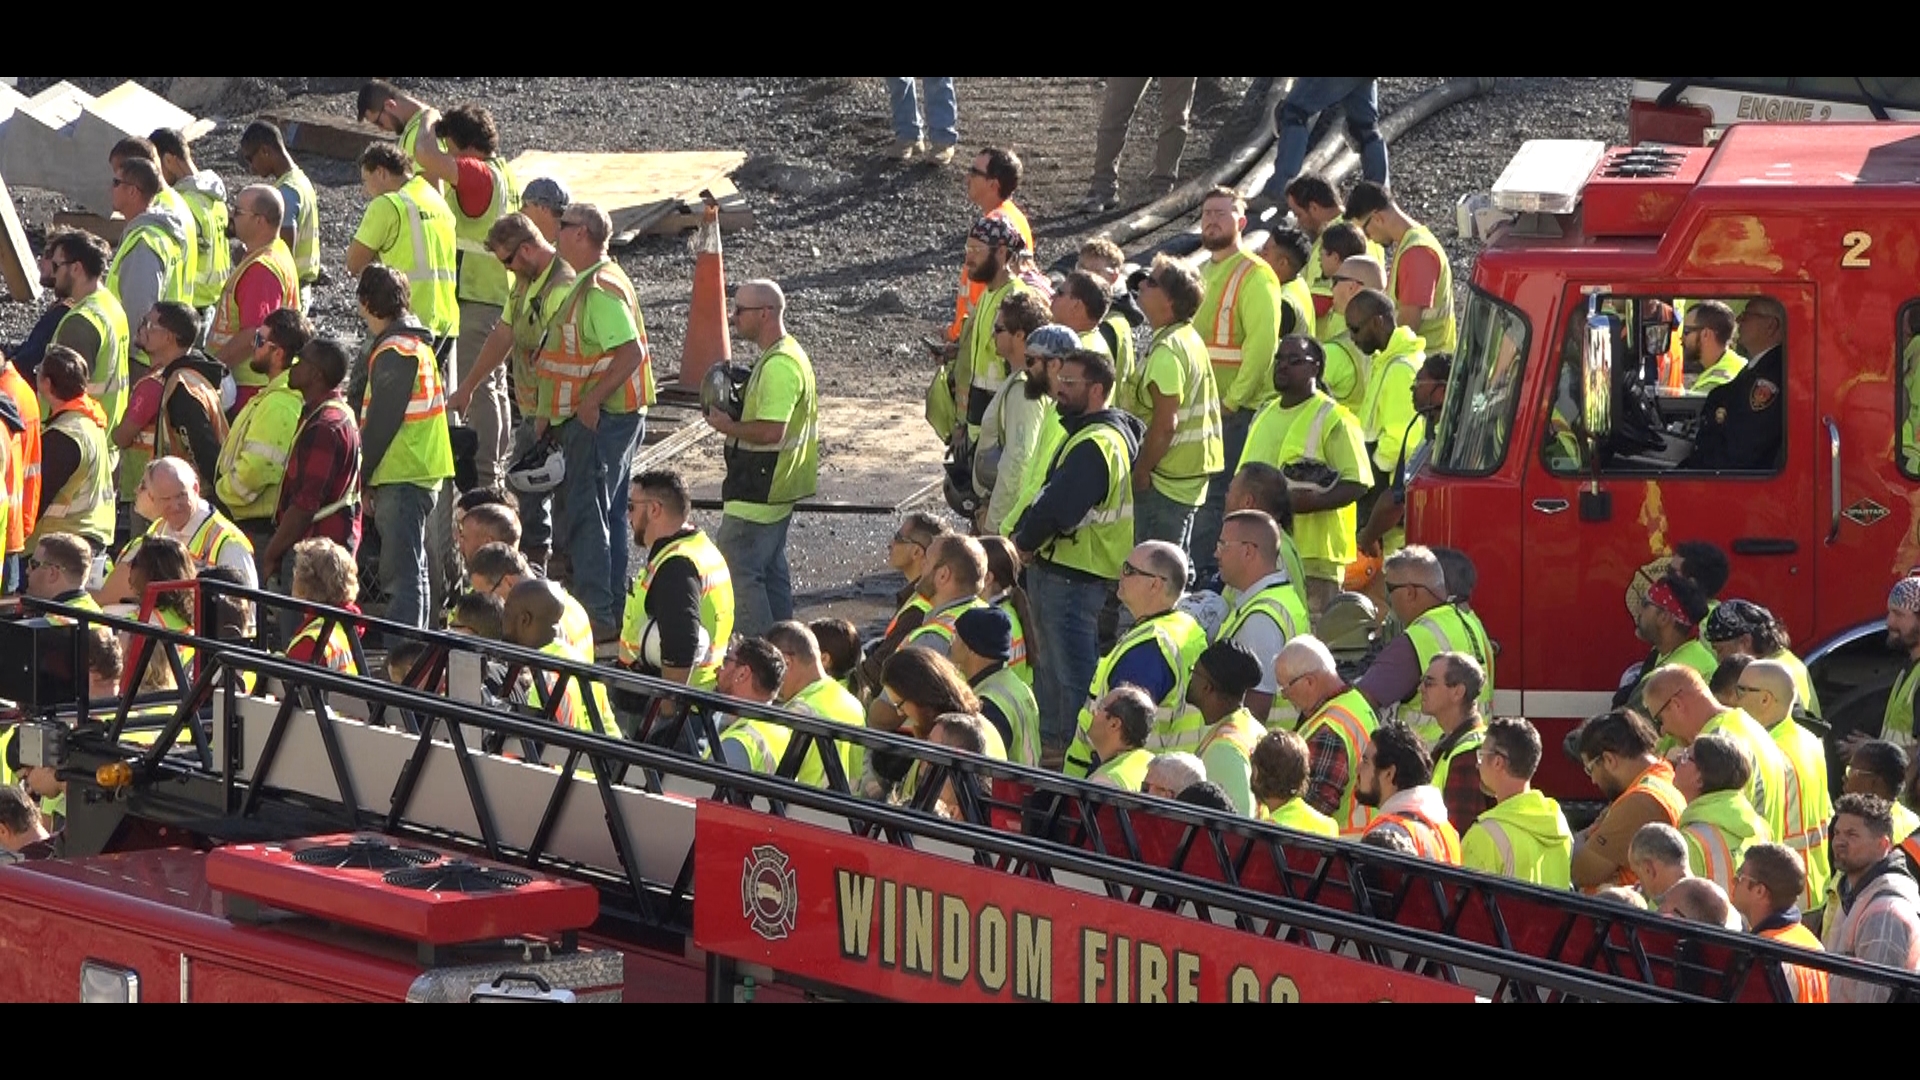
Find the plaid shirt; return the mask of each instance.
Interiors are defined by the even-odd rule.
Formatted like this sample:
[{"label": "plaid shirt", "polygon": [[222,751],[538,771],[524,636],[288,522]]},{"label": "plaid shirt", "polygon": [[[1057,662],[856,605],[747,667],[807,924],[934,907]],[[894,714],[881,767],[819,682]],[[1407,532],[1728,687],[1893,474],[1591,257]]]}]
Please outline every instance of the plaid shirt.
[{"label": "plaid shirt", "polygon": [[1339,735],[1329,727],[1323,727],[1309,739],[1309,777],[1303,797],[1306,803],[1322,813],[1335,818],[1344,828],[1343,803],[1350,780],[1352,767],[1347,750]]},{"label": "plaid shirt", "polygon": [[[324,405],[305,408],[289,457],[275,519],[292,506],[314,514],[346,497],[360,484],[360,440],[358,427],[348,408],[329,408]],[[322,537],[335,541],[351,553],[356,552],[361,532],[360,506],[356,503],[315,522],[301,539]],[[344,399],[337,396],[329,401],[344,404]]]},{"label": "plaid shirt", "polygon": [[[1478,750],[1484,740],[1484,726],[1476,722],[1441,740],[1434,750],[1433,756],[1436,762],[1452,754],[1442,792],[1450,823],[1463,835],[1494,802],[1482,789],[1478,763]],[[1465,743],[1471,747],[1455,753]]]}]

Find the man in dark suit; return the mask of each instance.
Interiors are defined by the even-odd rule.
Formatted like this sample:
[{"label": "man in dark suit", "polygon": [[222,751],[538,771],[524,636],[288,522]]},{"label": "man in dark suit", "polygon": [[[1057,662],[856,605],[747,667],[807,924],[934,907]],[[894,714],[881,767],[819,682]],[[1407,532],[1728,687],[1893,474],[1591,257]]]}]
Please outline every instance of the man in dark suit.
[{"label": "man in dark suit", "polygon": [[1750,362],[1738,376],[1711,391],[1705,400],[1699,432],[1686,468],[1712,470],[1765,470],[1777,468],[1782,456],[1784,433],[1784,342],[1786,322],[1785,307],[1775,298],[1762,296],[1750,299],[1736,319],[1738,345]]}]

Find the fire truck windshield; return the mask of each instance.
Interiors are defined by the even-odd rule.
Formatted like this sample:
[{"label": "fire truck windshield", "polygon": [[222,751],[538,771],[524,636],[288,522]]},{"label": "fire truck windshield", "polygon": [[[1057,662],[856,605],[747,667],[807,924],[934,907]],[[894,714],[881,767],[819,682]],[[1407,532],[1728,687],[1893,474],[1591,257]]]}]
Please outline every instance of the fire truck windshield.
[{"label": "fire truck windshield", "polygon": [[1438,473],[1467,476],[1488,474],[1499,467],[1507,454],[1531,329],[1523,314],[1477,288],[1470,288],[1441,418],[1435,430],[1430,466]]}]

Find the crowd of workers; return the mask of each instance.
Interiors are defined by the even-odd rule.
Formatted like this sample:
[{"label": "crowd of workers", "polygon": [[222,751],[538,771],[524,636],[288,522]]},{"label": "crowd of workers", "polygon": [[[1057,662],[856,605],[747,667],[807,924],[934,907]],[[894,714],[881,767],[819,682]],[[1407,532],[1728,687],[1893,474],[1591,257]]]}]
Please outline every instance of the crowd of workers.
[{"label": "crowd of workers", "polygon": [[[1038,271],[1014,151],[988,146],[970,162],[967,195],[982,213],[968,233],[954,319],[927,396],[927,418],[947,444],[961,524],[921,511],[901,520],[887,558],[909,581],[886,632],[869,645],[844,621],[795,622],[785,549],[791,511],[816,485],[818,396],[807,355],[784,327],[785,294],[771,280],[742,283],[732,303],[735,332],[760,350],[735,410],[711,407],[704,418],[727,438],[722,524],[711,538],[693,524],[687,485],[671,471],[632,472],[655,382],[634,287],[607,253],[610,220],[547,177],[519,186],[483,108],[437,109],[376,80],[359,97],[360,116],[397,136],[361,156],[368,207],[345,258],[367,334],[358,348],[317,333],[302,311],[319,267],[316,200],[272,126],[248,127],[241,155],[264,182],[227,197],[172,132],[114,148],[114,206],[129,222],[118,252],[84,232],[52,235],[39,267],[57,297],[33,338],[0,365],[9,588],[47,604],[147,603],[158,626],[191,629],[189,605],[146,585],[209,574],[352,610],[364,523],[377,535],[379,587],[391,622],[448,628],[586,663],[617,639],[620,664],[671,681],[1277,823],[1556,887],[1602,891],[1804,945],[1877,961],[1920,969],[1920,918],[1909,864],[1913,673],[1902,678],[1882,741],[1851,740],[1844,798],[1830,798],[1825,747],[1795,719],[1819,708],[1783,628],[1751,600],[1709,601],[1726,585],[1725,556],[1696,543],[1663,567],[1635,618],[1653,653],[1568,746],[1612,805],[1580,835],[1530,782],[1547,748],[1527,720],[1489,717],[1496,652],[1471,605],[1476,570],[1460,552],[1404,544],[1403,503],[1444,394],[1457,329],[1446,252],[1376,178],[1341,196],[1319,176],[1293,176],[1280,191],[1289,217],[1251,223],[1237,193],[1217,188],[1202,202],[1197,262],[1162,255],[1132,274],[1117,246],[1094,240],[1060,280]],[[489,669],[488,691],[582,728],[610,716],[631,732],[636,709],[598,684],[553,684]],[[271,638],[292,657],[352,670],[347,630],[297,615],[258,629],[238,610],[234,629]],[[792,736],[777,722],[743,714],[692,749],[772,773]],[[839,767],[866,795],[912,800],[924,778],[911,760],[846,746]],[[1889,600],[1894,641],[1920,661],[1920,578]],[[1866,993],[1805,974],[1803,1001]],[[110,634],[96,641],[103,686],[121,677]],[[418,649],[390,654],[388,675],[408,678]],[[823,785],[829,772],[815,750],[797,778]],[[629,536],[647,560],[628,574]]]}]

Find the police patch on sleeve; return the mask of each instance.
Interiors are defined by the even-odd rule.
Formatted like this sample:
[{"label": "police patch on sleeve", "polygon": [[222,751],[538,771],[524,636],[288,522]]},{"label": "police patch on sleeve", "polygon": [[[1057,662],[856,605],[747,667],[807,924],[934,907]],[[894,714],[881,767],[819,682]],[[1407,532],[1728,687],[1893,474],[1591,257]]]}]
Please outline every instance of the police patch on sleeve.
[{"label": "police patch on sleeve", "polygon": [[1749,401],[1750,409],[1755,412],[1763,411],[1770,407],[1777,399],[1779,392],[1779,387],[1772,381],[1765,379],[1757,379],[1750,390]]}]

